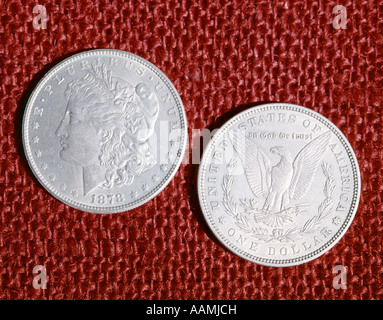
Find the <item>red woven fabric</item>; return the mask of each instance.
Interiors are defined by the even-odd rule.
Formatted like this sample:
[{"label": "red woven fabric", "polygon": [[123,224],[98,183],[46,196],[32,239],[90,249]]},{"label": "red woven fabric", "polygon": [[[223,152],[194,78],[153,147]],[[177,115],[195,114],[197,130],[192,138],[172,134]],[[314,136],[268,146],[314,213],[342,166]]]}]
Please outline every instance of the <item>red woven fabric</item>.
[{"label": "red woven fabric", "polygon": [[[115,1],[44,1],[48,19],[46,30],[36,30],[32,25],[35,1],[2,0],[0,31],[0,73],[1,79],[0,116],[0,299],[381,299],[383,279],[382,260],[382,223],[383,171],[382,163],[383,37],[383,4],[380,0],[340,1],[325,0],[245,1]],[[237,113],[259,102],[275,101],[299,104],[319,112],[336,124],[348,138],[358,158],[362,177],[362,191],[359,209],[350,229],[338,244],[322,257],[297,267],[275,268],[260,266],[237,257],[221,246],[205,224],[199,205],[196,187],[198,164],[183,164],[168,187],[155,198],[143,206],[125,213],[110,215],[100,215],[81,212],[61,203],[44,190],[31,173],[24,157],[21,141],[21,120],[26,101],[37,81],[55,64],[71,54],[90,48],[113,48],[132,52],[154,63],[171,79],[180,94],[185,106],[189,129],[189,143],[193,141],[193,129],[216,128]],[[33,269],[35,265],[45,265],[48,275],[47,290],[37,290],[32,287]],[[336,264],[347,267],[347,289],[334,289],[332,269]],[[335,29],[332,24],[334,18],[333,7],[340,4],[347,8],[347,29]]]}]

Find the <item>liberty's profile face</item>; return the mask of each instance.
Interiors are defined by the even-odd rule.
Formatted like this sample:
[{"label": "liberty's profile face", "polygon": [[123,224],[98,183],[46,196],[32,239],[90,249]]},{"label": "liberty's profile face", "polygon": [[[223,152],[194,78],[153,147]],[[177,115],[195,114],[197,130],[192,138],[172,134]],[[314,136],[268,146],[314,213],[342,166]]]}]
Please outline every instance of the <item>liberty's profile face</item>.
[{"label": "liberty's profile face", "polygon": [[72,164],[83,167],[87,167],[93,165],[100,165],[99,156],[101,152],[101,142],[96,129],[93,124],[83,102],[70,99],[67,106],[63,119],[61,121],[59,126],[56,131],[56,135],[60,138],[60,142],[62,149],[60,152],[61,159]]}]

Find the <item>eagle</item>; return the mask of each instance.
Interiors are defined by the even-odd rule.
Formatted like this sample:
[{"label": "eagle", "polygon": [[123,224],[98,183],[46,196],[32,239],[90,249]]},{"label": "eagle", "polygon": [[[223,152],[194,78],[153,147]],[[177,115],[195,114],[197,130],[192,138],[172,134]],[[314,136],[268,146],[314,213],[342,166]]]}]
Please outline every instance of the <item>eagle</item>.
[{"label": "eagle", "polygon": [[270,152],[280,157],[279,162],[273,166],[269,157],[254,141],[246,137],[243,132],[233,130],[228,132],[229,138],[242,163],[249,186],[256,197],[265,199],[262,209],[262,213],[277,213],[287,209],[291,200],[300,200],[306,195],[312,184],[316,172],[330,139],[330,131],[326,132],[320,135],[304,146],[297,154],[294,158],[290,150],[282,146],[274,146],[269,149]]}]

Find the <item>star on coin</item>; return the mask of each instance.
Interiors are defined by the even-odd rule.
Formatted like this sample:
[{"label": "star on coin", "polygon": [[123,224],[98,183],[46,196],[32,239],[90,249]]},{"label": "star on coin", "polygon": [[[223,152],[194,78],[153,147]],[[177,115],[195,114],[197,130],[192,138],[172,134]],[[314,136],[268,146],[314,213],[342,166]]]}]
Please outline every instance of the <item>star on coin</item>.
[{"label": "star on coin", "polygon": [[341,219],[337,216],[332,219],[332,223],[337,226],[338,225],[341,223]]},{"label": "star on coin", "polygon": [[37,107],[35,107],[34,110],[34,115],[39,115],[41,118],[43,113],[43,108]]},{"label": "star on coin", "polygon": [[41,163],[40,168],[41,166],[41,169],[45,170],[49,167],[48,166],[46,163]]},{"label": "star on coin", "polygon": [[132,198],[137,198],[138,196],[138,192],[136,191],[132,191],[130,195],[131,195]]},{"label": "star on coin", "polygon": [[224,221],[225,217],[221,216],[218,218],[218,222],[221,224],[224,224]]},{"label": "star on coin", "polygon": [[60,190],[65,191],[67,189],[67,185],[65,183],[61,183],[59,186]]},{"label": "star on coin", "polygon": [[52,174],[51,173],[48,177],[51,181],[55,181],[56,179],[56,175]]},{"label": "star on coin", "polygon": [[37,136],[36,135],[33,139],[33,143],[36,144],[39,142],[40,138]]},{"label": "star on coin", "polygon": [[77,198],[79,194],[77,190],[72,190],[71,192],[71,196],[75,198]]},{"label": "star on coin", "polygon": [[35,153],[36,157],[38,157],[38,158],[42,156],[42,151],[41,150],[37,150]]},{"label": "star on coin", "polygon": [[164,172],[168,170],[168,166],[166,164],[162,164],[160,167],[161,171]]},{"label": "star on coin", "polygon": [[37,130],[39,127],[39,122],[33,122],[32,127],[33,129]]},{"label": "star on coin", "polygon": [[149,185],[145,183],[145,184],[142,185],[142,190],[144,191],[148,191],[149,189]]},{"label": "star on coin", "polygon": [[152,176],[152,181],[154,182],[158,182],[159,180],[159,176],[156,174]]}]

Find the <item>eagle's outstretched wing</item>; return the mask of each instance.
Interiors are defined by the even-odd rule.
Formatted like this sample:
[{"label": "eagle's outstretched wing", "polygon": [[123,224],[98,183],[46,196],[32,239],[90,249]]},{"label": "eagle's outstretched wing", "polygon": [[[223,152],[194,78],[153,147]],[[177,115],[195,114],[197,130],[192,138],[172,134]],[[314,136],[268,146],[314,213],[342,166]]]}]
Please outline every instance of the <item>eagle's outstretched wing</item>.
[{"label": "eagle's outstretched wing", "polygon": [[270,160],[260,148],[252,141],[248,138],[246,138],[244,132],[233,130],[228,131],[228,135],[243,165],[248,182],[251,189],[255,196],[259,198],[266,197],[270,188],[271,180],[271,171]]},{"label": "eagle's outstretched wing", "polygon": [[311,185],[317,168],[325,151],[330,139],[330,132],[326,132],[315,139],[306,145],[298,154],[295,159],[293,163],[293,167],[294,171],[289,190],[290,198],[293,199],[298,200],[302,199],[307,192]]}]

